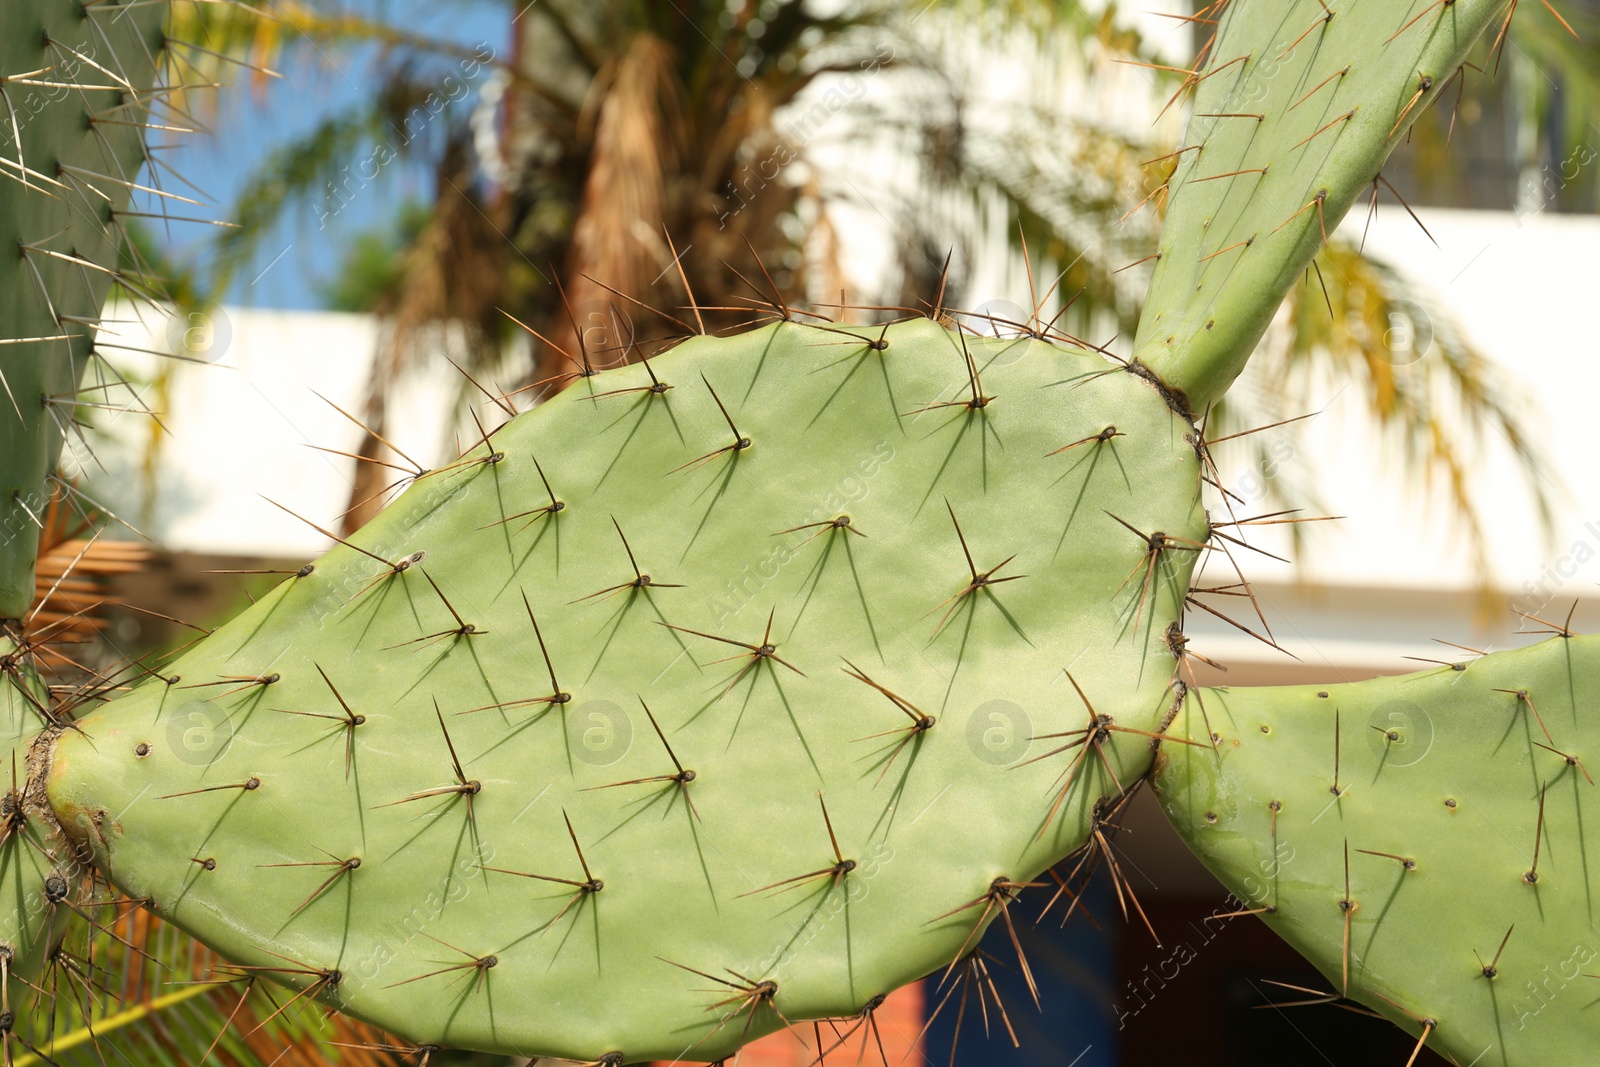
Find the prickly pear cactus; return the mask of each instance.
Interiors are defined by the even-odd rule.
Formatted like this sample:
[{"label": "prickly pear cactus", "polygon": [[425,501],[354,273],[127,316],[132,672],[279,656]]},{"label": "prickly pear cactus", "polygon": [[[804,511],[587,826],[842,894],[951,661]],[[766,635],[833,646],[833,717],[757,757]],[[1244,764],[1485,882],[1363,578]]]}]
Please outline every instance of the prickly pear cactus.
[{"label": "prickly pear cactus", "polygon": [[1173,698],[1170,637],[1204,530],[1192,429],[1150,384],[1097,354],[1030,340],[972,340],[922,320],[848,331],[780,323],[732,339],[694,338],[654,362],[584,378],[450,465],[421,477],[370,526],[283,584],[153,680],[57,738],[49,790],[56,812],[125,890],[227,955],[418,1042],[610,1062],[725,1056],[750,1037],[810,1018],[856,1016],[891,990],[960,958],[1026,882],[1084,842],[1104,804],[1144,773]]},{"label": "prickly pear cactus", "polygon": [[55,0],[0,0],[0,205],[0,246],[8,250],[0,266],[0,619],[20,619],[30,606],[40,518],[52,494],[48,481],[59,458],[103,306],[117,272],[123,217],[146,156],[143,127],[163,46],[166,5],[147,0],[72,2]]},{"label": "prickly pear cactus", "polygon": [[44,794],[50,746],[36,731],[55,716],[53,698],[35,672],[31,646],[19,635],[35,591],[34,572],[42,517],[53,492],[49,480],[59,458],[103,306],[117,273],[122,218],[146,155],[143,128],[164,44],[165,5],[145,2],[0,2],[0,246],[12,251],[0,266],[0,737],[4,742],[0,804],[0,975],[36,973],[45,952],[66,927],[85,888],[79,851],[60,834]]},{"label": "prickly pear cactus", "polygon": [[[1216,733],[1217,752],[1164,745],[1155,780],[1163,807],[1185,840],[1227,886],[1327,975],[1332,993],[1365,1004],[1460,1063],[1526,1064],[1583,1062],[1600,1041],[1600,1021],[1592,1010],[1600,946],[1594,927],[1594,882],[1600,862],[1585,837],[1600,820],[1600,798],[1589,766],[1600,746],[1600,638],[1561,636],[1525,649],[1494,654],[1410,676],[1331,686],[1192,691],[1172,731],[1198,737]],[[1304,1001],[1304,993],[1284,991],[1284,999]]]},{"label": "prickly pear cactus", "polygon": [[[0,933],[22,947],[45,941],[59,857],[86,855],[119,887],[237,961],[248,976],[282,983],[420,1043],[576,1058],[592,1065],[725,1056],[754,1036],[810,1019],[864,1018],[896,986],[959,962],[1045,869],[1090,842],[1179,716],[1160,779],[1171,814],[1224,879],[1270,877],[1270,919],[1357,998],[1458,1054],[1572,1059],[1567,1022],[1511,1039],[1530,1020],[1497,992],[1547,954],[1556,975],[1586,965],[1587,869],[1580,829],[1589,783],[1578,716],[1594,651],[1576,639],[1418,679],[1303,693],[1212,693],[1216,752],[1175,680],[1190,573],[1213,533],[1200,506],[1200,417],[1238,373],[1280,301],[1420,109],[1436,97],[1504,0],[1230,2],[1209,9],[1220,21],[1179,165],[1151,294],[1131,365],[1037,339],[969,339],[923,319],[870,330],[780,322],[735,338],[695,337],[650,364],[584,376],[440,470],[422,471],[383,515],[123,698],[17,745],[41,836],[30,851],[13,834]],[[28,126],[8,176],[32,197],[34,158],[62,160],[39,208],[0,213],[20,234],[13,352],[43,346],[64,356],[24,382],[1,467],[13,516],[52,464],[60,439],[25,399],[71,392],[103,290],[107,248],[65,216],[33,233],[55,198],[109,221],[140,157],[98,126],[139,108],[136,92],[107,87],[66,124]],[[1395,699],[1470,712],[1430,759],[1405,763],[1414,726],[1385,725]],[[0,618],[20,618],[31,555],[13,543],[1,577]],[[28,79],[35,38],[21,33],[0,52],[7,100]],[[1472,941],[1476,978],[1436,951],[1447,932]],[[162,10],[144,1],[83,6],[83,21]],[[69,14],[46,5],[43,47],[59,53]],[[154,56],[160,37],[137,15],[138,38],[96,36]],[[1461,923],[1461,898],[1477,902],[1502,936]],[[1306,845],[1293,867],[1278,848],[1289,832]],[[1485,851],[1474,813],[1508,842]],[[92,68],[121,83],[130,70],[95,59]],[[1349,740],[1350,715],[1377,729]],[[64,313],[66,291],[94,306]]]}]

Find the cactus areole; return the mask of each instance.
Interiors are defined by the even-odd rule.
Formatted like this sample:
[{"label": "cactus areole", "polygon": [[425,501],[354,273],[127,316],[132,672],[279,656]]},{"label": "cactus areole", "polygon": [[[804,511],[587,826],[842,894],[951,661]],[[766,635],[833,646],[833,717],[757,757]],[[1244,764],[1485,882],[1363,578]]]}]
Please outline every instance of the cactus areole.
[{"label": "cactus areole", "polygon": [[[449,1046],[604,1063],[726,1057],[757,1036],[813,1019],[862,1020],[903,983],[970,963],[982,932],[1064,858],[1094,855],[1134,785],[1151,774],[1170,817],[1209,866],[1327,974],[1335,988],[1462,1062],[1569,1063],[1600,1036],[1586,997],[1523,999],[1547,963],[1574,983],[1595,954],[1583,822],[1590,805],[1596,643],[1562,632],[1542,646],[1403,679],[1316,690],[1190,690],[1182,627],[1191,574],[1215,535],[1202,504],[1204,414],[1240,371],[1287,289],[1506,2],[1502,0],[1238,0],[1210,7],[1219,31],[1196,78],[1196,115],[1177,162],[1149,301],[1130,362],[1027,328],[1014,338],[975,337],[921,317],[873,328],[778,320],[735,337],[692,336],[649,363],[583,374],[440,469],[418,474],[378,518],[127,693],[68,724],[34,674],[20,625],[5,630],[0,711],[24,777],[0,808],[11,863],[0,869],[0,940],[25,971],[82,885],[84,863],[242,966],[427,1047]],[[131,106],[151,71],[112,65],[114,82],[27,124],[0,225],[20,230],[6,317],[5,523],[27,513],[61,446],[48,397],[72,389],[91,343],[83,325],[56,270],[113,269],[110,245],[71,232],[73,205],[114,212],[141,156],[136,139],[111,162],[76,162],[102,109]],[[41,37],[0,42],[6,78],[59,65],[70,32],[129,7],[122,56],[160,50],[157,3],[37,4]],[[14,536],[0,554],[0,618],[23,618],[33,558]]]}]

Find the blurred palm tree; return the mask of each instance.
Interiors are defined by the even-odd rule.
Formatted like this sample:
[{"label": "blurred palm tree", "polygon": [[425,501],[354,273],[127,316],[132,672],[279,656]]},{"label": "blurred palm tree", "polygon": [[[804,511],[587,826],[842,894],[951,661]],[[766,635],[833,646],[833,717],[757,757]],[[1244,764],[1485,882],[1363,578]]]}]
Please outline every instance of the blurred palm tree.
[{"label": "blurred palm tree", "polygon": [[[893,233],[885,292],[853,294],[857,302],[913,306],[941,289],[955,298],[981,232],[970,217],[976,196],[1018,223],[1012,241],[1032,237],[1043,261],[1072,265],[1059,291],[1079,294],[1072,321],[1087,322],[1104,307],[1131,328],[1140,280],[1113,273],[1155,230],[1148,222],[1107,239],[1146,138],[1038,107],[1031,140],[1073,143],[1080,158],[1048,178],[1007,164],[1026,161],[996,124],[973,125],[965,88],[944,63],[937,30],[954,26],[953,13],[983,20],[990,38],[1019,31],[1069,51],[1081,71],[1144,48],[1108,14],[1091,21],[1074,5],[1027,2],[993,5],[935,0],[922,13],[878,1],[821,6],[804,0],[733,4],[720,0],[547,0],[513,12],[507,55],[442,46],[385,22],[299,3],[273,3],[271,19],[249,20],[241,7],[196,6],[183,30],[215,50],[241,52],[277,66],[299,60],[287,52],[381,45],[376,93],[324,118],[309,133],[281,147],[243,194],[232,217],[242,226],[220,240],[220,285],[248,259],[259,236],[290,205],[308,205],[323,218],[341,209],[350,181],[350,162],[420,154],[434,167],[435,194],[426,220],[394,254],[390,269],[373,271],[373,240],[358,245],[368,304],[385,324],[363,418],[371,430],[359,452],[381,461],[388,390],[407,367],[437,351],[447,322],[464,370],[523,386],[648,353],[680,327],[644,305],[677,307],[670,315],[718,330],[749,319],[763,301],[817,310],[849,290],[834,207],[871,197]],[[381,467],[363,463],[346,526],[357,527],[380,505]],[[509,317],[536,337],[531,359],[509,367]],[[911,162],[919,178],[893,191],[870,176]],[[455,88],[468,69],[482,84],[471,111]],[[823,162],[848,156],[855,162],[844,172]]]},{"label": "blurred palm tree", "polygon": [[[325,216],[343,206],[353,159],[422,158],[434,168],[434,198],[382,269],[372,240],[357,245],[366,304],[384,324],[365,409],[362,457],[381,461],[388,392],[406,369],[454,344],[452,358],[479,381],[548,386],[581,368],[646,356],[698,314],[713,331],[756,317],[763,302],[839,317],[842,302],[912,309],[980,303],[979,278],[999,278],[1011,296],[1028,276],[1039,316],[1070,336],[1131,336],[1148,276],[1136,263],[1154,243],[1168,150],[1180,134],[1180,107],[1151,127],[1149,117],[1180,83],[1171,73],[1121,64],[1162,64],[1150,42],[1124,24],[1113,1],[1094,17],[1067,0],[935,0],[925,6],[854,0],[823,5],[812,0],[550,0],[508,7],[508,47],[470,50],[410,33],[396,22],[292,0],[254,20],[246,5],[191,5],[180,33],[272,66],[377,45],[376,90],[282,147],[241,196],[221,244],[219,286],[247,260],[270,223],[296,204]],[[1256,361],[1289,387],[1212,413],[1213,437],[1310,411],[1319,368],[1344,367],[1421,482],[1443,479],[1481,558],[1486,544],[1462,458],[1485,428],[1497,429],[1524,467],[1534,504],[1547,515],[1554,494],[1519,394],[1426,297],[1391,270],[1335,239]],[[1600,86],[1594,47],[1578,45],[1540,11],[1514,19],[1502,46],[1574,69],[1579,87]],[[884,234],[876,292],[851,291],[861,247],[839,232],[841,220],[866,220]],[[1437,357],[1410,362],[1384,350],[1398,321],[1431,320]],[[357,527],[381,506],[382,467],[362,462],[345,527]],[[1276,508],[1308,488],[1287,478],[1267,480],[1262,504]],[[1585,7],[1573,24],[1600,40],[1600,15]],[[1466,104],[1497,91],[1478,78],[1461,87]],[[1421,153],[1432,152],[1439,115],[1419,138]],[[467,71],[480,80],[477,94],[458,91]],[[1025,85],[1003,85],[1008,69],[1026,72]],[[996,319],[1034,316],[1012,303]],[[507,342],[527,329],[529,349]],[[1452,390],[1473,403],[1442,403]]]}]

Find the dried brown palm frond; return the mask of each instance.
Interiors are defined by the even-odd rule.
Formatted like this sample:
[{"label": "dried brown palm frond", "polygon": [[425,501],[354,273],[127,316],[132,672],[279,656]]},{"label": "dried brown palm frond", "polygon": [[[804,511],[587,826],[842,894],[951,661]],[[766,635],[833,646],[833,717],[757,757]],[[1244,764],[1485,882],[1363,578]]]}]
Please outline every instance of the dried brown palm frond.
[{"label": "dried brown palm frond", "polygon": [[[632,297],[694,322],[687,306],[749,308],[762,298],[724,263],[764,286],[758,259],[789,307],[842,303],[917,305],[942,286],[949,306],[1041,302],[1040,319],[1096,345],[1132,329],[1149,268],[1127,269],[1149,256],[1177,134],[1107,107],[1065,108],[1063,97],[1095,100],[1128,56],[1156,59],[1113,4],[1100,14],[1038,0],[957,0],[906,6],[876,0],[823,11],[807,1],[663,4],[643,0],[546,0],[521,8],[504,54],[480,65],[495,81],[493,122],[477,122],[476,160],[441,168],[434,213],[449,217],[416,239],[403,286],[376,308],[387,322],[366,421],[379,432],[395,368],[443,348],[440,337],[467,324],[466,369],[483,381],[519,387],[567,373],[588,348],[599,365],[650,347],[678,327],[630,303]],[[1472,441],[1505,434],[1543,508],[1550,488],[1537,479],[1529,418],[1497,391],[1487,364],[1435,314],[1439,355],[1399,371],[1373,347],[1407,297],[1403,279],[1379,263],[1349,263],[1337,246],[1320,260],[1334,314],[1331,325],[1315,279],[1283,320],[1297,332],[1259,360],[1303,381],[1317,365],[1358,371],[1374,416],[1401,444],[1412,476],[1441,483],[1479,555],[1485,547],[1460,458]],[[251,225],[224,237],[245,249],[296,196],[314,199],[348,156],[408,118],[429,89],[428,62],[449,68],[458,57],[402,29],[285,4],[295,32],[266,29],[266,52],[382,42],[378,101],[332,118],[263,170],[231,216]],[[896,247],[878,293],[841,295],[836,207],[884,222]],[[1028,91],[996,101],[972,90],[998,50],[1028,70]],[[483,294],[556,345],[534,339],[527,363],[516,347],[493,344],[516,330],[484,317]],[[981,255],[1011,243],[1006,292],[971,291]],[[392,471],[360,463],[352,523],[371,514]],[[409,152],[460,142],[467,123],[449,108]],[[1273,420],[1234,406],[1213,413],[1212,436]],[[712,332],[760,317],[757,309],[705,313]],[[1516,19],[1513,44],[1538,43],[1541,20]],[[1303,403],[1284,393],[1282,418],[1316,407]],[[368,459],[386,458],[372,436],[358,450]],[[1464,421],[1439,415],[1463,397]],[[1267,486],[1273,494],[1293,488],[1284,475]]]},{"label": "dried brown palm frond", "polygon": [[[671,46],[652,34],[642,31],[593,79],[578,136],[590,139],[589,167],[571,241],[565,286],[572,319],[552,338],[569,352],[591,347],[601,348],[590,355],[597,367],[627,361],[627,352],[615,350],[627,340],[612,337],[613,305],[624,304],[616,310],[632,312],[613,291],[648,302],[650,284],[658,271],[650,267],[665,247],[666,176],[678,166],[686,146],[682,110],[683,101]],[[573,371],[547,346],[533,374],[537,379]],[[594,347],[588,338],[598,335],[606,339]]]},{"label": "dried brown palm frond", "polygon": [[388,401],[393,382],[440,350],[452,351],[469,366],[493,365],[498,348],[499,314],[495,311],[502,285],[505,242],[496,231],[475,190],[468,167],[466,142],[460,136],[454,138],[437,167],[434,209],[425,225],[405,252],[397,286],[379,304],[380,331],[361,419],[366,427],[356,453],[368,462],[356,462],[350,508],[343,517],[341,533],[348,534],[364,525],[387,501],[386,488],[394,483],[394,470],[383,463],[395,461],[384,442]]}]

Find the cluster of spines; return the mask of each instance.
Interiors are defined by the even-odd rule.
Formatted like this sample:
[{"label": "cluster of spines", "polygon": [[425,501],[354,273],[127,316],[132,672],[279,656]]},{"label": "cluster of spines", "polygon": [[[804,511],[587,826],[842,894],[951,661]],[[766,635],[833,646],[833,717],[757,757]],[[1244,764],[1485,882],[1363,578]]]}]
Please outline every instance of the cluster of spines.
[{"label": "cluster of spines", "polygon": [[[1119,726],[1111,715],[1098,714],[1073,679],[1090,719],[1081,731],[1046,736],[1077,738],[1048,755],[1079,749],[1064,772],[1039,831],[1043,834],[1065,803],[1091,751],[1107,772],[1109,792],[1096,799],[1089,843],[1071,857],[1067,875],[1053,873],[1056,901],[1069,894],[1076,908],[1076,885],[1102,862],[1111,869],[1124,907],[1143,913],[1118,869],[1108,838],[1137,782],[1121,782],[1103,748],[1114,731],[1143,735],[1154,748],[1166,735]],[[390,649],[448,646],[488,633],[458,611],[426,569],[427,550],[417,549],[389,558],[318,527],[320,532],[381,566],[345,604],[352,604],[416,570],[442,613],[442,627]],[[1109,512],[1107,519],[1123,526],[1139,547],[1139,558],[1121,583],[1131,594],[1124,624],[1136,632],[1148,611],[1157,582],[1171,581],[1166,566],[1170,553],[1200,554],[1215,546],[1138,527]],[[977,561],[954,507],[947,502],[953,545],[959,552],[959,588],[928,612],[935,637],[945,628],[954,611],[1000,584],[1027,577],[1000,573],[1016,556]],[[944,976],[949,979],[960,965],[964,983],[985,981],[985,955],[973,946],[977,935],[997,916],[1009,927],[1008,906],[1022,890],[1046,884],[998,877],[983,895],[928,922],[975,911],[973,928]],[[772,614],[760,636],[742,641],[661,622],[677,634],[736,647],[732,679],[718,696],[725,696],[752,672],[763,667],[805,673],[782,657],[772,634]],[[329,722],[325,733],[342,744],[344,772],[350,776],[358,762],[358,731],[369,719],[351,706],[325,670],[316,667],[336,706],[324,711],[272,709]],[[468,822],[482,783],[468,777],[452,744],[442,707],[435,710],[453,781],[428,786],[390,803],[397,805],[439,798],[464,805]],[[498,431],[480,427],[480,439],[456,460],[437,470],[428,470],[394,449],[409,464],[391,490],[441,475],[480,472],[508,460],[493,440]],[[850,664],[845,672],[883,695],[911,724],[878,736],[896,736],[878,780],[905,750],[935,726],[936,718]],[[931,403],[903,413],[910,416],[950,408],[979,419],[997,398],[983,387],[979,365],[959,332],[962,379],[954,389],[965,398]],[[718,1030],[735,1014],[744,1014],[746,1030],[764,1007],[775,1012],[776,982],[736,975],[712,979],[737,993],[711,1006],[715,1009],[738,1005],[717,1023]],[[531,602],[524,598],[528,622],[550,683],[548,693],[454,712],[460,714],[515,707],[559,708],[574,699],[558,678]],[[681,588],[678,583],[660,581],[641,565],[619,521],[612,519],[627,564],[618,581],[572,602],[640,595],[658,588]],[[568,885],[574,890],[550,926],[604,888],[604,882],[590,871],[570,819],[566,825],[583,878],[485,866],[483,870]],[[187,681],[177,675],[154,675],[162,684],[182,688],[217,688],[253,703],[282,679],[282,673],[263,667],[260,673],[231,675],[205,681]],[[295,963],[247,969],[251,975],[302,985],[300,996],[335,995],[342,977],[337,970]],[[327,858],[264,866],[316,868],[322,877],[291,913],[291,918],[343,881],[358,877],[361,857],[327,854]],[[755,441],[741,430],[709,380],[702,381],[729,432],[725,444],[675,467],[669,474],[717,462],[734,463]],[[609,783],[594,788],[656,784],[679,793],[696,819],[689,787],[698,772],[682,765],[648,707],[644,708],[673,768],[672,773]],[[818,797],[832,849],[832,863],[809,873],[787,876],[754,892],[777,891],[822,880],[837,886],[856,864],[840,851],[823,798]],[[568,507],[536,458],[534,462],[547,499],[534,508],[496,520],[491,526],[520,522],[519,532],[542,522],[560,522]],[[400,984],[467,972],[480,989],[501,959],[495,951],[479,954],[447,945],[462,961],[405,979]],[[1049,453],[1092,463],[1128,433],[1109,423],[1095,433],[1060,445]],[[871,537],[846,513],[774,533],[803,535],[802,545],[818,538]],[[645,385],[589,393],[593,402],[633,395],[651,404],[674,388],[644,359]],[[861,344],[864,355],[888,350],[887,325],[878,333],[818,324],[806,328],[851,338],[838,344]],[[1180,700],[1188,687],[1175,672],[1192,673],[1180,624],[1175,622],[1164,640],[1174,659],[1173,689]],[[208,793],[249,794],[263,786],[260,775],[161,796],[163,800]],[[1069,340],[1052,335],[1050,326],[1036,320],[1015,327],[1034,339]],[[583,389],[594,373],[588,352],[573,362],[583,368],[571,377]],[[216,855],[189,857],[198,873],[216,870]],[[291,583],[314,578],[317,567],[309,563],[290,574]],[[485,393],[509,416],[514,410],[507,395]],[[1208,463],[1202,430],[1195,428],[1196,449]],[[794,322],[787,308],[773,311],[773,318]],[[855,1022],[870,1018],[871,1001]],[[1288,521],[1262,517],[1233,522]],[[1012,934],[1024,973],[1030,973]]]}]

